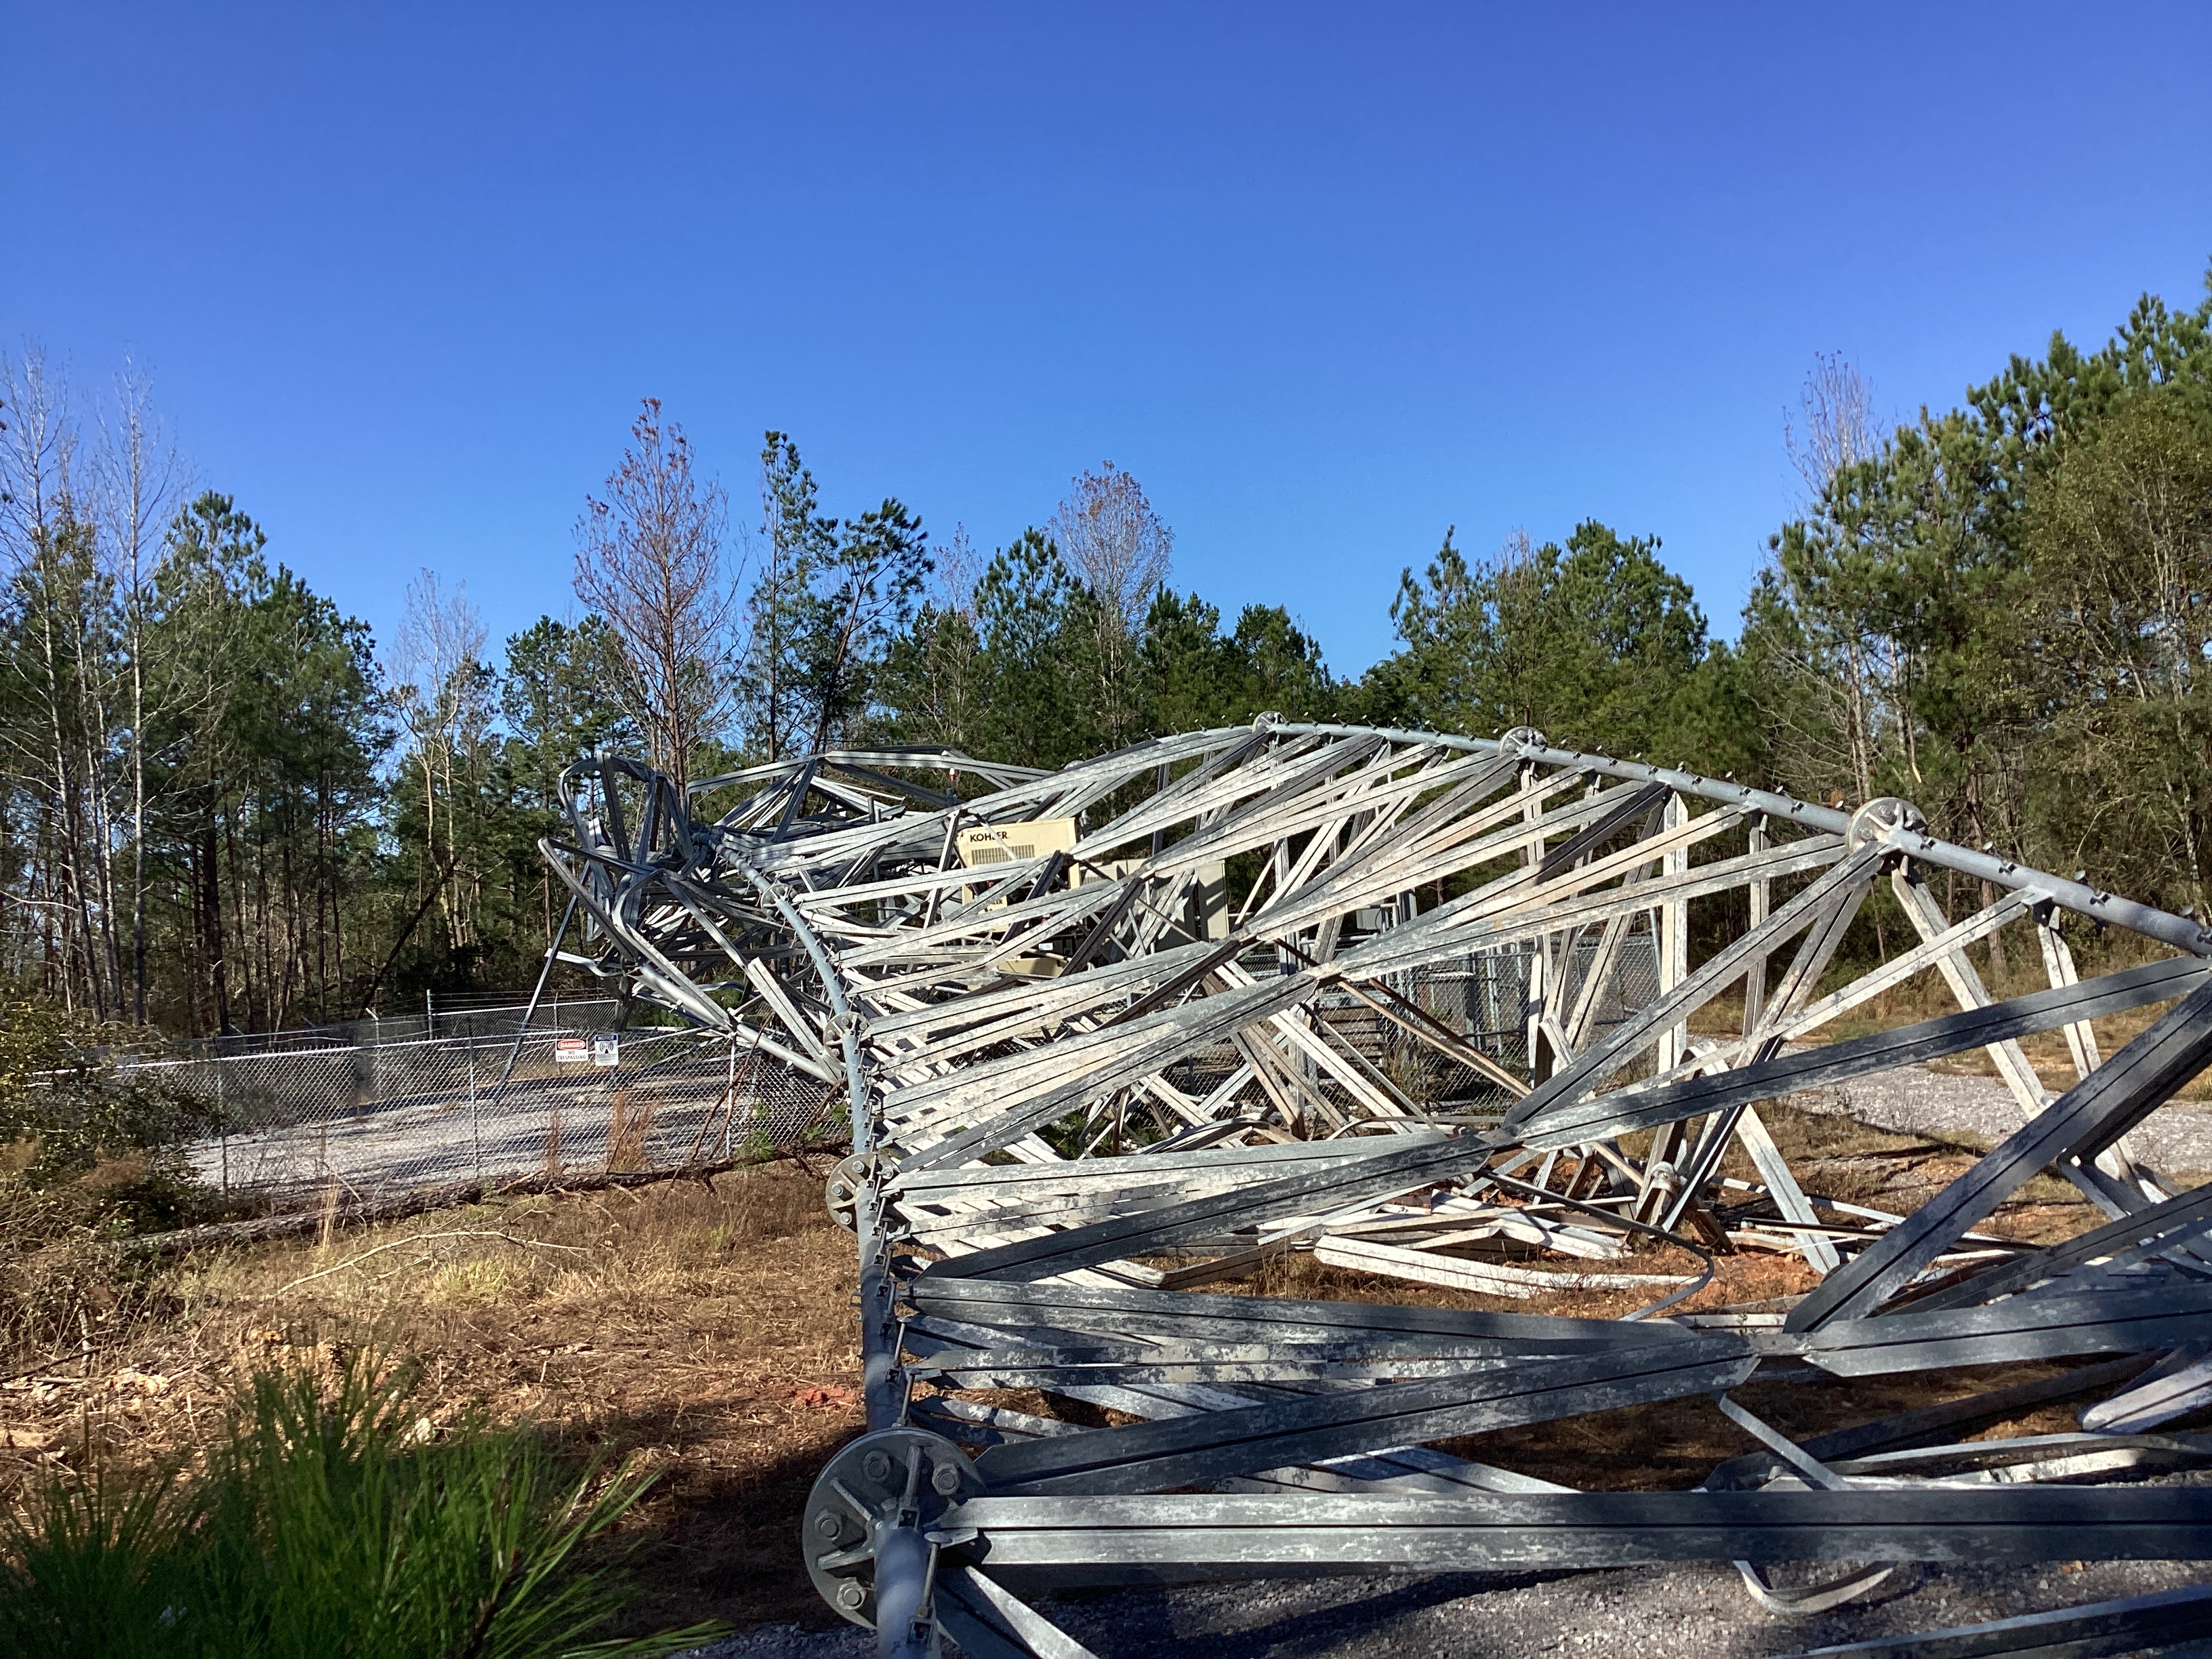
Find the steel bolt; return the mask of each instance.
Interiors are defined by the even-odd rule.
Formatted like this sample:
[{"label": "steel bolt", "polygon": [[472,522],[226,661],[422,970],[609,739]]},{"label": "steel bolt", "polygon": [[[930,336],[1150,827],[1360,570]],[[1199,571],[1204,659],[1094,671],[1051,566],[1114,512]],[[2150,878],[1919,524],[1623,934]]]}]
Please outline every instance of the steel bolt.
[{"label": "steel bolt", "polygon": [[817,1516],[815,1523],[817,1533],[825,1540],[835,1540],[840,1534],[841,1525],[837,1516],[834,1513],[823,1512]]},{"label": "steel bolt", "polygon": [[869,1480],[878,1482],[887,1480],[891,1471],[890,1461],[885,1454],[878,1450],[870,1452],[864,1456],[862,1468]]},{"label": "steel bolt", "polygon": [[959,1471],[950,1463],[940,1463],[934,1468],[932,1477],[932,1484],[935,1491],[942,1495],[950,1496],[957,1491],[961,1483]]},{"label": "steel bolt", "polygon": [[839,1605],[845,1607],[857,1609],[866,1599],[866,1590],[858,1582],[848,1581],[841,1585],[836,1593],[836,1600]]}]

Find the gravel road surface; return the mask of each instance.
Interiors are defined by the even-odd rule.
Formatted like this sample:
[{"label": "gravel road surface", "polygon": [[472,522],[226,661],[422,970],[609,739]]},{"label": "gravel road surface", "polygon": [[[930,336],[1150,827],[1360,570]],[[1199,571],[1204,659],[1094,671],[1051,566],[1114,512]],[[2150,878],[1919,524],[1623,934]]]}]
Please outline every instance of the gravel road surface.
[{"label": "gravel road surface", "polygon": [[[1874,1127],[1898,1133],[1948,1134],[1983,1146],[1994,1145],[2025,1121],[2020,1105],[2003,1085],[1991,1078],[1907,1067],[1832,1088],[1791,1097],[1791,1103],[1807,1109],[1839,1112]],[[2204,1102],[2175,1102],[2160,1109],[2128,1136],[2127,1145],[2139,1159],[2162,1171],[2212,1171],[2212,1109]]]},{"label": "gravel road surface", "polygon": [[[1219,1659],[1516,1659],[1524,1656],[1633,1656],[1633,1659],[1766,1659],[1818,1646],[1930,1630],[2188,1585],[2207,1576],[2203,1563],[2055,1564],[2028,1569],[1903,1567],[1864,1601],[1826,1614],[1791,1620],[1753,1603],[1732,1567],[1710,1563],[1566,1575],[1261,1582],[1165,1591],[1128,1591],[1041,1599],[1038,1607],[1104,1659],[1156,1659],[1192,1655]],[[873,1659],[873,1633],[852,1626],[811,1632],[787,1625],[760,1628],[702,1651],[702,1659]]]}]

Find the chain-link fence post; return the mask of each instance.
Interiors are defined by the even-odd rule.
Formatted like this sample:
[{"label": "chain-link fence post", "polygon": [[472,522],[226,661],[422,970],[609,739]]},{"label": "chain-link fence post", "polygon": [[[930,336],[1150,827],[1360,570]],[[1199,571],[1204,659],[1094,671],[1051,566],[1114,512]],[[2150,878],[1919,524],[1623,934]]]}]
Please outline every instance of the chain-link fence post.
[{"label": "chain-link fence post", "polygon": [[467,1043],[467,1055],[472,1147],[472,1159],[475,1179],[480,1183],[483,1176],[475,1036],[472,1030]]},{"label": "chain-link fence post", "polygon": [[222,1057],[218,1048],[214,1055],[218,1127],[221,1148],[221,1182],[223,1197],[227,1201],[229,1191],[228,1145],[228,1121]]}]

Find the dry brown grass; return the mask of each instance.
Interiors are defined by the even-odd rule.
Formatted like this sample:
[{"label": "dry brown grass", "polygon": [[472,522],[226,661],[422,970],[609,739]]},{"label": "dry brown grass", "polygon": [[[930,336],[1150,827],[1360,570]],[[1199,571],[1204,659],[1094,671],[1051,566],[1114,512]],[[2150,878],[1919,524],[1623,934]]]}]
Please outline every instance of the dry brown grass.
[{"label": "dry brown grass", "polygon": [[[82,1455],[87,1444],[129,1462],[190,1446],[213,1427],[220,1402],[252,1364],[367,1341],[422,1363],[420,1410],[434,1425],[472,1407],[540,1424],[567,1447],[637,1456],[665,1476],[634,1526],[648,1595],[632,1620],[641,1628],[707,1620],[832,1621],[805,1582],[795,1533],[805,1492],[830,1451],[860,1429],[851,1238],[826,1219],[817,1175],[787,1164],[636,1189],[517,1198],[287,1243],[204,1252],[153,1274],[120,1316],[88,1323],[98,1346],[0,1383],[0,1487]],[[1451,1447],[1467,1455],[1578,1486],[1685,1487],[1752,1443],[1705,1401],[1685,1401],[1477,1437]],[[1775,1102],[1761,1115],[1808,1187],[1850,1201],[1906,1211],[1968,1165],[1973,1149],[1884,1132]],[[1650,1298],[1643,1291],[1569,1292],[1513,1301],[1371,1277],[1291,1255],[1208,1291],[1617,1318]],[[1746,1401],[1787,1431],[1805,1435],[2038,1374],[2033,1366],[1925,1376],[1753,1388]],[[1747,1252],[1717,1258],[1715,1280],[1684,1305],[1690,1311],[1765,1302],[1810,1289],[1813,1275],[1796,1257]],[[2069,1187],[2044,1178],[1997,1214],[1991,1229],[2036,1241],[2068,1236],[2096,1218]],[[981,1398],[1095,1425],[1126,1419],[1026,1391]],[[1652,1274],[1698,1270],[1686,1252],[1655,1248],[1624,1264]],[[1991,1431],[2033,1431],[2068,1426],[2073,1407],[2061,1405]]]},{"label": "dry brown grass", "polygon": [[0,1384],[0,1481],[11,1485],[91,1445],[129,1462],[195,1443],[247,1367],[335,1342],[372,1342],[422,1363],[419,1411],[436,1425],[477,1406],[502,1419],[530,1418],[571,1448],[632,1455],[664,1472],[660,1487],[636,1517],[647,1597],[633,1615],[641,1628],[714,1619],[830,1620],[797,1565],[796,1532],[805,1491],[833,1448],[861,1428],[852,1300],[855,1273],[850,1238],[827,1220],[815,1176],[783,1165],[640,1189],[515,1199],[307,1241],[206,1253],[171,1270],[167,1316],[135,1322],[106,1347]]},{"label": "dry brown grass", "polygon": [[652,1096],[635,1097],[631,1089],[622,1087],[612,1091],[606,1139],[606,1169],[611,1172],[635,1171],[646,1168],[647,1143],[654,1119],[654,1101]]}]

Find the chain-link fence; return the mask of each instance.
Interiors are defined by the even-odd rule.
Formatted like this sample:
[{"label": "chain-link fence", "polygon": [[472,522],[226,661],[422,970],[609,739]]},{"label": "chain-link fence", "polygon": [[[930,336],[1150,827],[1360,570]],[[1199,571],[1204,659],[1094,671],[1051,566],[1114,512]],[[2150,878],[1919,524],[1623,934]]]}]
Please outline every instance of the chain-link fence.
[{"label": "chain-link fence", "polygon": [[[1530,1068],[1530,1025],[1539,1004],[1534,994],[1540,946],[1532,941],[1436,962],[1389,977],[1390,990],[1501,1065],[1524,1077]],[[1377,1017],[1374,1022],[1377,1062],[1408,1095],[1425,1102],[1474,1103],[1503,1097],[1492,1079]],[[1624,1023],[1631,1013],[1656,999],[1659,988],[1656,939],[1649,931],[1635,931],[1616,942],[1612,968],[1589,1011],[1585,1042]],[[1556,1012],[1578,1007],[1599,957],[1600,939],[1586,936],[1547,970],[1565,979],[1540,1000]]]},{"label": "chain-link fence", "polygon": [[768,1056],[682,1029],[646,1027],[611,1034],[611,1001],[543,1007],[525,1030],[520,1007],[364,1021],[340,1028],[151,1048],[116,1055],[118,1069],[196,1097],[210,1108],[219,1130],[185,1148],[194,1172],[228,1195],[283,1200],[336,1188],[351,1200],[464,1182],[681,1167],[781,1150],[844,1134],[842,1093]]},{"label": "chain-link fence", "polygon": [[[1467,1038],[1472,1044],[1512,1069],[1526,1072],[1528,1063],[1528,1024],[1533,1012],[1531,990],[1540,947],[1531,941],[1431,963],[1392,977],[1392,988]],[[1630,933],[1616,944],[1613,971],[1600,991],[1589,1020],[1592,1032],[1610,1029],[1657,997],[1658,989],[1656,939],[1648,930]],[[1545,1000],[1554,1011],[1575,1008],[1582,999],[1601,945],[1598,938],[1581,938],[1563,964],[1565,988],[1555,985]]]},{"label": "chain-link fence", "polygon": [[[283,1203],[337,1188],[353,1200],[460,1183],[684,1167],[845,1138],[842,1092],[769,1057],[678,1028],[646,1027],[611,1033],[618,1006],[610,999],[547,1002],[526,1023],[523,1006],[437,1010],[328,1028],[148,1047],[116,1054],[118,1069],[198,1097],[220,1129],[185,1149],[196,1174],[228,1195]],[[1512,1070],[1526,1073],[1534,947],[1514,946],[1435,963],[1390,978],[1391,991]],[[1337,991],[1319,997],[1314,1012],[1418,1101],[1474,1103],[1497,1093],[1495,1084],[1349,995]],[[1657,995],[1656,941],[1641,931],[1621,941],[1611,977],[1592,1012],[1595,1030],[1612,1026]],[[1237,1066],[1237,1049],[1185,1060],[1183,1083],[1199,1095]],[[1568,990],[1553,1006],[1574,1006],[1595,959],[1596,940],[1581,941],[1565,966]]]}]

